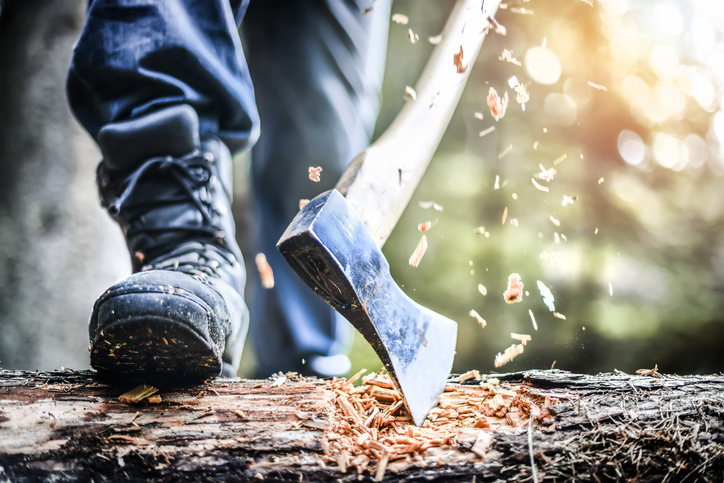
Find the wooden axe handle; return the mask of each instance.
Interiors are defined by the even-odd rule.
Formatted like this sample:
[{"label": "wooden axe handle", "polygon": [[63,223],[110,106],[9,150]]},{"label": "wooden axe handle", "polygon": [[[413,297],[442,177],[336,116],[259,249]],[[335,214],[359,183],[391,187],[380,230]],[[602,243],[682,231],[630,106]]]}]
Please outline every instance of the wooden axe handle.
[{"label": "wooden axe handle", "polygon": [[[488,17],[493,17],[501,0],[485,0],[481,10],[481,0],[458,0],[446,24],[440,44],[435,49],[416,86],[416,100],[409,100],[405,106],[382,136],[354,159],[335,187],[346,199],[362,220],[379,247],[383,246],[407,205],[432,158],[447,127],[465,86],[471,70],[488,30]],[[471,66],[463,73],[458,73],[454,61],[455,54],[459,54],[462,46],[463,61]]]}]

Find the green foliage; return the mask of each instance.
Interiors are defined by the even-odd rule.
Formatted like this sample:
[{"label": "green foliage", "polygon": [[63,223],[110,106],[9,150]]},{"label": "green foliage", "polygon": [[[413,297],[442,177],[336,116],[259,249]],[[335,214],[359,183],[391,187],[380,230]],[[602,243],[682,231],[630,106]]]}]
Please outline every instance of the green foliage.
[{"label": "green foliage", "polygon": [[[724,266],[723,162],[720,145],[724,121],[716,100],[710,104],[691,84],[702,76],[718,90],[724,85],[721,68],[706,62],[703,53],[724,47],[721,42],[703,46],[692,29],[716,29],[715,2],[698,2],[686,9],[673,2],[595,2],[593,7],[579,0],[534,0],[526,3],[512,2],[495,17],[507,28],[507,36],[490,34],[473,69],[468,86],[433,162],[385,249],[395,279],[413,299],[459,322],[458,351],[454,370],[493,370],[494,356],[511,345],[510,331],[533,335],[524,352],[502,370],[555,367],[577,371],[635,370],[658,363],[663,372],[713,372],[722,370]],[[409,26],[391,25],[383,111],[377,129],[381,133],[402,106],[404,85],[413,85],[433,46],[421,40],[440,31],[451,2],[396,1],[392,10],[410,17]],[[523,112],[507,82],[513,74],[524,84],[534,76],[526,67],[526,52],[544,43],[562,64],[560,78],[551,85],[530,82],[530,99]],[[496,123],[487,107],[486,96],[491,85],[501,94],[507,89],[512,100],[504,117]],[[438,221],[427,235],[430,247],[417,269],[406,263],[420,237],[418,222]],[[502,296],[509,273],[519,272],[528,293],[519,304],[507,304]],[[565,320],[554,317],[545,305],[535,283],[539,279],[549,287]],[[557,170],[552,182],[537,181],[551,190],[539,191],[530,180],[541,166]],[[443,212],[421,209],[417,201],[434,200],[445,208]],[[522,67],[497,59],[506,48],[523,63]],[[467,313],[474,308],[488,323],[484,329]],[[421,36],[414,46],[407,39],[408,26]],[[575,121],[565,120],[568,101],[574,105]],[[561,263],[540,258],[542,252],[559,254]],[[533,15],[514,14],[513,8],[525,6]],[[496,129],[482,138],[477,134],[492,125]],[[529,309],[535,316],[539,330],[533,330]],[[563,207],[564,195],[578,200]],[[473,232],[482,225],[490,237]],[[485,297],[478,290],[478,283],[488,288]],[[352,356],[357,368],[361,357],[356,351]],[[498,155],[512,144],[510,152],[498,160]],[[501,224],[504,208],[508,209],[506,224]],[[498,175],[501,188],[493,188]]]}]

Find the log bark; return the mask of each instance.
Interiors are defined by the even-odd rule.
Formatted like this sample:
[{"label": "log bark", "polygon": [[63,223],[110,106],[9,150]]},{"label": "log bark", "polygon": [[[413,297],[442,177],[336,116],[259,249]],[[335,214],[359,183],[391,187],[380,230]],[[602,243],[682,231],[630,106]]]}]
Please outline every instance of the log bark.
[{"label": "log bark", "polygon": [[[260,478],[270,481],[358,481],[358,471],[341,462],[333,453],[333,424],[346,416],[337,403],[341,395],[332,382],[289,375],[263,380],[217,379],[200,386],[161,391],[161,402],[122,403],[118,397],[128,389],[98,383],[90,371],[64,371],[42,372],[0,371],[0,481],[253,481]],[[385,481],[627,481],[721,481],[724,476],[724,376],[643,376],[620,373],[585,375],[553,370],[496,375],[500,386],[546,401],[545,411],[517,424],[482,429],[462,427],[453,443],[428,449],[414,458],[392,462],[379,475]],[[457,383],[451,378],[450,390],[473,395],[483,391],[480,378]],[[376,479],[375,461],[360,476],[365,482]],[[489,442],[483,452],[470,452],[473,442],[484,439]]]}]

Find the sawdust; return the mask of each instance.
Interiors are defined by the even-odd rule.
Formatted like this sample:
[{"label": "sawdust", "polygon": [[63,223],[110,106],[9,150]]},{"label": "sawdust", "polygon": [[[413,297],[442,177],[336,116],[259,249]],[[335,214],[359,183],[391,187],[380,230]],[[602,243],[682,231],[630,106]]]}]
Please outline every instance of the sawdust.
[{"label": "sawdust", "polygon": [[336,395],[337,416],[327,434],[329,442],[327,463],[336,464],[343,473],[353,467],[359,475],[368,470],[379,482],[387,471],[395,472],[411,465],[443,465],[466,458],[470,461],[481,460],[494,440],[492,433],[524,427],[531,417],[540,418],[550,417],[547,406],[557,403],[549,398],[533,394],[522,384],[501,385],[496,379],[484,380],[476,370],[450,379],[437,407],[432,409],[422,427],[415,426],[389,376],[382,374],[372,374],[362,379],[364,383],[356,387],[351,383],[360,377],[363,371],[348,380],[333,378],[329,385]]}]

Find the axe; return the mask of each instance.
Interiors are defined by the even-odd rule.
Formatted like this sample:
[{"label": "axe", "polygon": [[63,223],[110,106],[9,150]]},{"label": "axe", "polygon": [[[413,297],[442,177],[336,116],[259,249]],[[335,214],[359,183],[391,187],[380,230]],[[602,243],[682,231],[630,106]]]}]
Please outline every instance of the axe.
[{"label": "axe", "polygon": [[374,348],[390,375],[416,425],[421,426],[429,411],[436,406],[452,367],[456,347],[457,323],[418,304],[404,294],[391,277],[388,264],[381,249],[408,203],[440,142],[465,86],[472,64],[476,57],[501,0],[480,0],[458,0],[445,26],[441,41],[435,49],[416,87],[417,99],[409,101],[382,136],[354,159],[335,187],[311,200],[295,217],[276,245],[296,273],[321,297],[348,320]]}]

